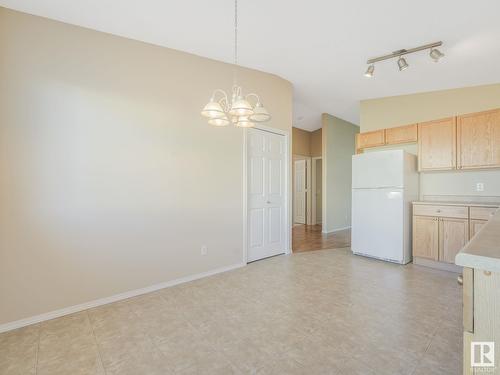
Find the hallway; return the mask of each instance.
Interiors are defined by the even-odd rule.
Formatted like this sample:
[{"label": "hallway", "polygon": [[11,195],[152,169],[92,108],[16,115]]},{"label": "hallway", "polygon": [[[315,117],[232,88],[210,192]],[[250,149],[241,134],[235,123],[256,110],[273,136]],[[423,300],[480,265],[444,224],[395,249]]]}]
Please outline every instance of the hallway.
[{"label": "hallway", "polygon": [[322,225],[314,225],[310,226],[306,225],[294,225],[292,231],[292,249],[294,253],[301,252],[324,249],[343,248],[350,247],[350,240],[351,236],[350,229],[348,229],[336,232],[325,234],[321,233]]}]

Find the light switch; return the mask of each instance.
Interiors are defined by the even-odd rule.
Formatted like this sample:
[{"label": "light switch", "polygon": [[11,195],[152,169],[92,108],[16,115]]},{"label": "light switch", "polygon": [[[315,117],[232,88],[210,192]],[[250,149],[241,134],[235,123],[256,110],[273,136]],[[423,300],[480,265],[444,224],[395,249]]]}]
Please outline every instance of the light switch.
[{"label": "light switch", "polygon": [[476,186],[476,190],[477,192],[481,192],[484,191],[484,183],[477,183]]}]

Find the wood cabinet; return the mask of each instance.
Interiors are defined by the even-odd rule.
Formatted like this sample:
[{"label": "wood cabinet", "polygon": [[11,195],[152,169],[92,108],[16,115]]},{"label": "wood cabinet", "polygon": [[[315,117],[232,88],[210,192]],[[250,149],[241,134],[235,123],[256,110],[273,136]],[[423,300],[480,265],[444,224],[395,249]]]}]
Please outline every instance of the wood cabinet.
[{"label": "wood cabinet", "polygon": [[500,166],[500,110],[496,110],[488,111],[458,116],[457,121],[458,153],[458,169],[488,168]]},{"label": "wood cabinet", "polygon": [[455,257],[456,255],[468,241],[469,237],[469,219],[439,218],[439,261],[449,263],[455,263]]},{"label": "wood cabinet", "polygon": [[447,118],[418,124],[418,151],[419,171],[442,170],[456,169],[456,121],[455,117]]},{"label": "wood cabinet", "polygon": [[385,144],[387,145],[407,143],[417,142],[417,124],[411,124],[413,125],[399,126],[401,127],[389,128],[385,129]]},{"label": "wood cabinet", "polygon": [[385,144],[385,131],[383,128],[382,130],[360,133],[356,134],[356,146],[357,150],[372,147],[381,146]]},{"label": "wood cabinet", "polygon": [[462,115],[437,120],[361,133],[356,135],[356,154],[367,148],[417,142],[418,148],[419,171],[432,171],[462,169],[500,168],[500,109]]},{"label": "wood cabinet", "polygon": [[439,258],[439,225],[438,218],[434,217],[418,216],[413,216],[413,256],[437,261]]},{"label": "wood cabinet", "polygon": [[470,222],[470,229],[469,238],[472,239],[475,235],[481,228],[483,225],[487,223],[487,220],[471,219]]},{"label": "wood cabinet", "polygon": [[451,204],[441,203],[431,204],[414,202],[413,207],[413,251],[414,263],[452,271],[460,271],[455,265],[455,258],[458,253],[489,219],[496,213],[498,207],[487,204],[482,205],[478,203],[472,204]]}]

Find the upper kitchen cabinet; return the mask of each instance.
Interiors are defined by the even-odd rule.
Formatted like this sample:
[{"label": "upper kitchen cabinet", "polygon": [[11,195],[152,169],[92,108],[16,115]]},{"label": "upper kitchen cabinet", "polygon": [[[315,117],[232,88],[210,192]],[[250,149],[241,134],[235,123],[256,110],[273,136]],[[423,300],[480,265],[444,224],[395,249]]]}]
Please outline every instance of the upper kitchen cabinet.
[{"label": "upper kitchen cabinet", "polygon": [[459,169],[490,168],[495,167],[500,167],[500,109],[464,115],[457,117],[458,154],[457,163]]},{"label": "upper kitchen cabinet", "polygon": [[442,170],[456,169],[456,117],[442,119],[418,124],[418,149],[419,171]]},{"label": "upper kitchen cabinet", "polygon": [[385,144],[385,131],[383,128],[382,130],[360,133],[356,134],[356,149],[360,150],[371,147],[382,146]]},{"label": "upper kitchen cabinet", "polygon": [[399,126],[401,127],[389,128],[385,129],[385,142],[387,145],[407,143],[417,142],[417,124],[411,124],[413,125]]}]

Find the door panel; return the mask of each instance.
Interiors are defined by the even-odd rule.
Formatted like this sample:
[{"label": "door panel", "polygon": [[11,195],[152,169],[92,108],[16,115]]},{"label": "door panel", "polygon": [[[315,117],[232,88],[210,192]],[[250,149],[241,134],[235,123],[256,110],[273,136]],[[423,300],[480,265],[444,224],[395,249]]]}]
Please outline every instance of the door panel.
[{"label": "door panel", "polygon": [[418,124],[418,144],[419,170],[450,170],[456,168],[456,122],[454,117]]},{"label": "door panel", "polygon": [[473,168],[496,167],[500,166],[500,110],[495,110],[476,113],[467,115],[459,116],[457,121],[458,139],[459,152],[458,156],[459,162],[459,167],[464,169]]},{"label": "door panel", "polygon": [[384,151],[355,155],[352,158],[352,188],[357,189],[381,187],[403,187],[404,183],[404,175],[403,171],[404,163],[404,154],[402,150],[386,150]]},{"label": "door panel", "polygon": [[470,219],[470,239],[472,239],[487,222],[487,220]]},{"label": "door panel", "polygon": [[247,261],[253,261],[286,252],[286,203],[285,199],[286,173],[285,169],[286,163],[286,148],[285,137],[276,134],[255,129],[248,129],[249,143],[247,158],[249,162],[248,175],[248,248]]},{"label": "door panel", "polygon": [[295,177],[294,186],[294,223],[299,223],[306,224],[306,160],[296,160],[294,163],[294,179]]},{"label": "door panel", "polygon": [[353,189],[352,194],[352,250],[354,253],[399,262],[403,262],[404,251],[403,246],[403,189]]},{"label": "door panel", "polygon": [[439,258],[439,223],[438,218],[434,217],[413,216],[413,256],[429,259],[437,261]]},{"label": "door panel", "polygon": [[264,196],[264,181],[263,177],[264,165],[265,159],[261,157],[251,157],[250,160],[250,170],[249,168],[250,174],[250,194],[255,195],[259,195]]},{"label": "door panel", "polygon": [[469,234],[469,224],[468,219],[461,219],[441,218],[439,222],[440,227],[440,231],[439,235],[440,239],[440,248],[439,261],[450,263],[455,263],[455,256],[467,242]]},{"label": "door panel", "polygon": [[360,133],[356,134],[357,142],[357,148],[360,149],[372,147],[381,146],[385,144],[385,130],[385,129],[368,132]]},{"label": "door panel", "polygon": [[250,247],[260,247],[264,246],[264,209],[259,208],[255,209],[251,209],[249,213],[250,228],[249,235],[249,241]]}]

